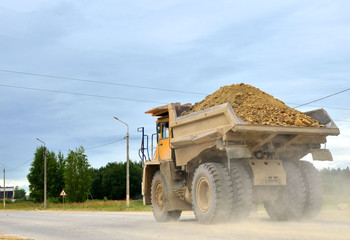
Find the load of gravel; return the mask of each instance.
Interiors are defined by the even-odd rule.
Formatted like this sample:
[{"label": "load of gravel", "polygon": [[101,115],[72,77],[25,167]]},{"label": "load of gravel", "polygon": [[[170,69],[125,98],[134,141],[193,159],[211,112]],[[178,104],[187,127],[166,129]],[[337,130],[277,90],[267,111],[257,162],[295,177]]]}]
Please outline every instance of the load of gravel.
[{"label": "load of gravel", "polygon": [[322,127],[317,120],[314,119],[295,109],[289,107],[283,102],[253,86],[241,83],[222,87],[212,94],[207,96],[204,100],[195,104],[191,107],[190,111],[184,114],[195,112],[225,103],[229,103],[232,107],[236,115],[244,121],[249,124],[269,125],[286,126],[318,127]]}]

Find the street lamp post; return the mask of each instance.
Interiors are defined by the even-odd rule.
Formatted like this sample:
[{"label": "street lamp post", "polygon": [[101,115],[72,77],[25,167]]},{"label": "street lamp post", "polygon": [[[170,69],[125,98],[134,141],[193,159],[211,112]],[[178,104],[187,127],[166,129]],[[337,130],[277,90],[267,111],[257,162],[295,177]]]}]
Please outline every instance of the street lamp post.
[{"label": "street lamp post", "polygon": [[35,139],[44,144],[44,207],[46,210],[47,204],[47,158],[46,160],[47,156],[47,153],[46,146],[45,142],[44,142],[38,138]]},{"label": "street lamp post", "polygon": [[126,134],[127,142],[127,155],[126,159],[127,163],[126,176],[126,203],[127,207],[129,207],[130,197],[130,193],[129,172],[129,127],[127,123],[126,123],[114,116],[114,118],[127,126],[127,136]]},{"label": "street lamp post", "polygon": [[1,163],[0,164],[3,165],[3,185],[4,183],[3,188],[3,206],[5,209],[6,205],[5,196],[6,191],[5,186],[5,164]]}]

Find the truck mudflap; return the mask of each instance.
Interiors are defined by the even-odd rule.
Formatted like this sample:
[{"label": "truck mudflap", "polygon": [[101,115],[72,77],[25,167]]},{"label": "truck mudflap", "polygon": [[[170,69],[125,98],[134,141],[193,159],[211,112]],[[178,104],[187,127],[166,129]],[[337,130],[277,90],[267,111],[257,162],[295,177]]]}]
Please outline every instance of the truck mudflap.
[{"label": "truck mudflap", "polygon": [[159,162],[157,161],[146,161],[143,167],[142,189],[143,201],[144,205],[150,205],[151,203],[151,186],[153,177],[155,173],[155,172],[159,170]]},{"label": "truck mudflap", "polygon": [[333,158],[331,152],[327,149],[310,149],[310,152],[312,156],[313,160],[326,161],[333,161]]},{"label": "truck mudflap", "polygon": [[166,211],[188,210],[192,210],[192,206],[185,201],[185,188],[184,184],[182,180],[176,176],[174,164],[172,160],[165,160],[160,162],[160,169],[163,186],[164,194],[164,199],[165,207]]},{"label": "truck mudflap", "polygon": [[249,159],[248,162],[253,174],[253,185],[257,186],[286,185],[286,174],[281,160],[269,160],[253,159]]}]

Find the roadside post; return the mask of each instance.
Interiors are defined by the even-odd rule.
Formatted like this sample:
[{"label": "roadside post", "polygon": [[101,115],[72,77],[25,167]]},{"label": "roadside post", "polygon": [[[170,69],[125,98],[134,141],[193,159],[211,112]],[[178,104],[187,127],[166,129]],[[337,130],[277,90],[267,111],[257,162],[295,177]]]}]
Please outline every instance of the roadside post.
[{"label": "roadside post", "polygon": [[6,204],[6,200],[5,200],[6,198],[5,193],[6,195],[5,180],[5,164],[4,164],[0,162],[0,163],[3,167],[3,208],[5,208]]},{"label": "roadside post", "polygon": [[126,170],[126,204],[128,209],[130,205],[130,184],[129,167],[129,125],[118,118],[114,116],[113,118],[119,121],[127,126],[127,131],[126,140],[127,140],[126,161],[127,165]]},{"label": "roadside post", "polygon": [[64,189],[63,189],[60,194],[61,197],[62,195],[63,201],[63,206],[64,204],[64,199],[67,194],[65,193]]}]

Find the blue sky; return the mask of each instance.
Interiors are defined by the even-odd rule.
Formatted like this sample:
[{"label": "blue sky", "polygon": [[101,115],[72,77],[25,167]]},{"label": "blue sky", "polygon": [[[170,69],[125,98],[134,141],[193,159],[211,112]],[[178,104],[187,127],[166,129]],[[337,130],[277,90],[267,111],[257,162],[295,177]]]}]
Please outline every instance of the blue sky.
[{"label": "blue sky", "polygon": [[[101,84],[11,73],[0,71],[0,162],[5,163],[7,174],[7,185],[28,186],[26,178],[35,149],[41,144],[35,138],[43,139],[50,150],[67,154],[67,150],[84,145],[92,167],[99,168],[110,161],[125,161],[125,141],[94,148],[121,139],[125,136],[126,127],[112,117],[116,116],[130,125],[131,144],[130,155],[132,160],[138,160],[137,152],[140,144],[140,136],[136,129],[143,125],[149,135],[154,132],[154,119],[143,112],[164,103],[174,102],[195,103],[224,85],[244,82],[255,86],[283,101],[292,107],[350,88],[350,2],[321,0],[315,1],[113,1],[10,0],[0,1],[0,70],[18,71],[147,87],[200,93],[194,94],[155,90],[143,88]],[[350,167],[350,90],[343,93],[298,109],[304,111],[324,107],[335,121],[341,131],[341,136],[328,138],[327,147],[333,152],[334,162],[317,163],[317,167]],[[15,88],[13,86],[112,97],[101,98]],[[137,101],[114,99],[111,98],[129,98]]]}]

